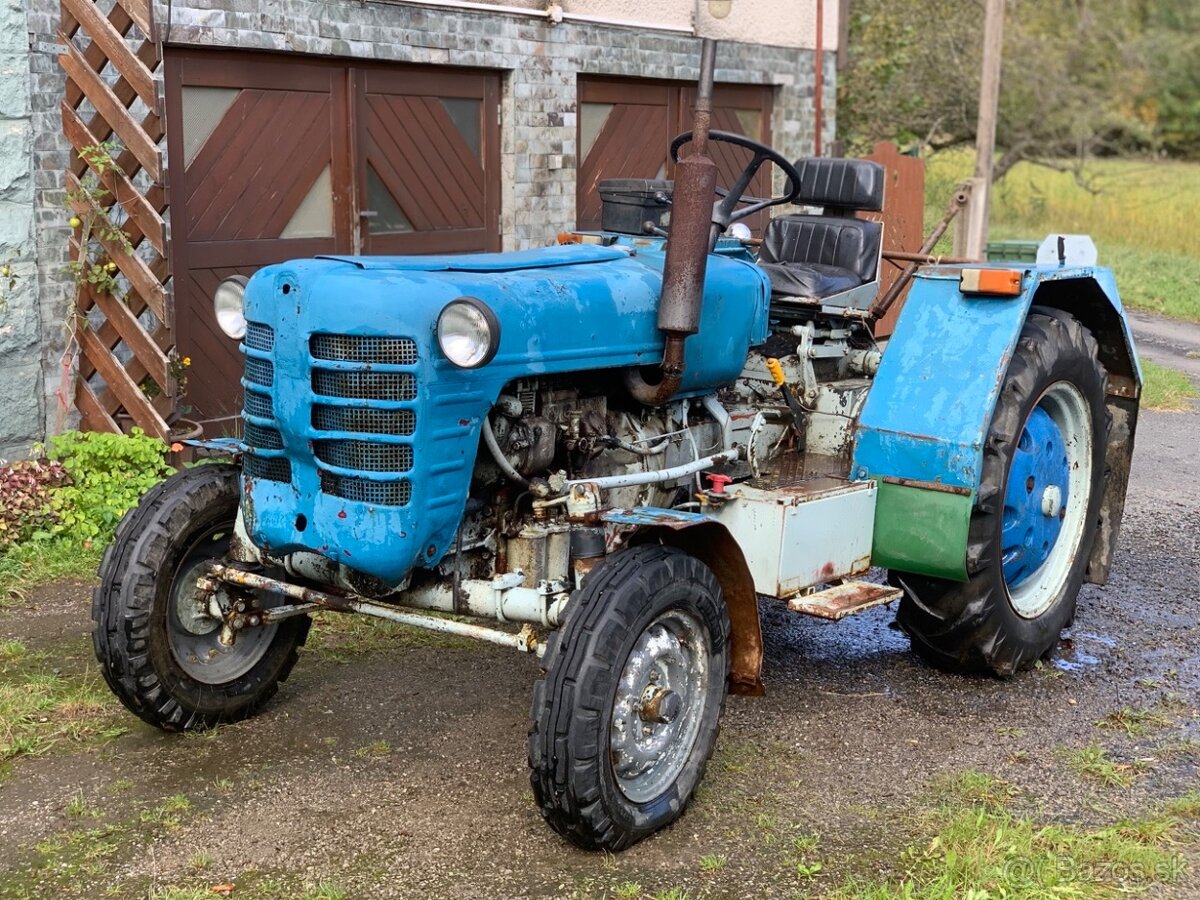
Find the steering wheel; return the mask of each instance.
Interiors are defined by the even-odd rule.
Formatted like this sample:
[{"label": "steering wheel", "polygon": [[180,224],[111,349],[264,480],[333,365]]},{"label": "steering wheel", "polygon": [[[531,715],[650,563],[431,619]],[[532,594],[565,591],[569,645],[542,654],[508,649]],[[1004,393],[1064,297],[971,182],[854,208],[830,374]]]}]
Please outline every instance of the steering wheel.
[{"label": "steering wheel", "polygon": [[[743,135],[716,130],[709,130],[709,140],[735,145],[752,151],[754,156],[741,173],[732,187],[725,192],[718,188],[721,199],[713,205],[713,223],[719,225],[722,232],[731,224],[769,207],[793,201],[800,192],[801,177],[794,165],[774,150]],[[764,199],[743,196],[751,181],[766,160],[780,167],[787,180],[786,190],[783,196]],[[669,148],[672,162],[679,162],[679,150],[693,139],[693,132],[689,131],[676,137]],[[738,208],[743,202],[748,205]]]}]

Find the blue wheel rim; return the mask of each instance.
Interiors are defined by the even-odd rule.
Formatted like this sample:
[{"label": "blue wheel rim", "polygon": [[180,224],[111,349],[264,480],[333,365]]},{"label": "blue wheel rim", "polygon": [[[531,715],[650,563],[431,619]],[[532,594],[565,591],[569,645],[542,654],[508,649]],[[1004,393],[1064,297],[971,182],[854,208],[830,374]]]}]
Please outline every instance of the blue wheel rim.
[{"label": "blue wheel rim", "polygon": [[1022,584],[1046,562],[1058,539],[1067,507],[1070,467],[1066,443],[1061,430],[1049,413],[1040,404],[1029,415],[1015,448],[1005,489],[1001,541],[1001,552],[1003,575],[1007,586],[1012,589]]}]

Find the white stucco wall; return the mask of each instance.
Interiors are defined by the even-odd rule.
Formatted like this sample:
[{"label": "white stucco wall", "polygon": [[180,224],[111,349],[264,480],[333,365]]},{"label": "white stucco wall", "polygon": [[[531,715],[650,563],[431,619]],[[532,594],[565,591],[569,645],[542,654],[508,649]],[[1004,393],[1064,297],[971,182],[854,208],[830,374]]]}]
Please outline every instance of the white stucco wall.
[{"label": "white stucco wall", "polygon": [[[729,0],[729,15],[719,19],[712,16],[709,0],[658,0],[654,3],[643,0],[557,0],[565,16],[582,15],[644,24],[649,28],[664,26],[722,40],[806,49],[815,49],[817,3],[824,3],[823,14],[824,50],[836,50],[839,36],[838,20],[839,0]],[[514,7],[536,10],[546,10],[555,0],[473,0],[488,5]],[[396,0],[419,6],[422,0]]]}]

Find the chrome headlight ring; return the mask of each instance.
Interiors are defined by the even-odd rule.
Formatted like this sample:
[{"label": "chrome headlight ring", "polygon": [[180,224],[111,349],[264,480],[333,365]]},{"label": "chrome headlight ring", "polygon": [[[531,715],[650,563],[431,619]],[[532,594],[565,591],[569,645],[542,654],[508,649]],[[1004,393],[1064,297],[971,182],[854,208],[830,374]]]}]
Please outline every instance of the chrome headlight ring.
[{"label": "chrome headlight ring", "polygon": [[482,300],[464,295],[452,301],[443,308],[437,319],[437,339],[441,352],[453,365],[466,369],[474,369],[485,365],[493,359],[499,347],[500,335],[500,323],[494,312]]},{"label": "chrome headlight ring", "polygon": [[218,326],[225,335],[232,339],[240,341],[245,335],[247,326],[244,311],[244,300],[245,290],[248,280],[245,276],[236,275],[225,279],[217,287],[213,296],[213,307]]}]

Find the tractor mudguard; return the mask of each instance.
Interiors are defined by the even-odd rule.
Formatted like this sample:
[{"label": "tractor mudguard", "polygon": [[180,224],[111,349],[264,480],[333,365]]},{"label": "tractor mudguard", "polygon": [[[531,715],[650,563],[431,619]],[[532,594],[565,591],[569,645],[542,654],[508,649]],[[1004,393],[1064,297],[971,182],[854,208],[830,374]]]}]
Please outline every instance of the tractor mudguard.
[{"label": "tractor mudguard", "polygon": [[764,693],[761,677],[763,644],[757,599],[752,576],[740,546],[724,525],[707,515],[667,509],[644,507],[630,510],[611,510],[601,515],[610,533],[610,551],[625,546],[654,543],[680,548],[708,566],[720,583],[730,617],[731,635],[729,687],[736,694],[757,696]]},{"label": "tractor mudguard", "polygon": [[1026,317],[1032,307],[1049,307],[1072,314],[1095,335],[1108,376],[1107,405],[1111,420],[1106,451],[1107,478],[1099,528],[1087,571],[1087,581],[1102,583],[1107,579],[1124,503],[1141,387],[1141,375],[1130,328],[1110,270],[1094,267],[1022,266],[1020,293],[1014,296],[964,294],[960,289],[961,267],[935,267],[919,272],[886,350],[857,428],[852,473],[855,478],[878,481],[872,563],[901,571],[960,581],[967,580],[966,551],[969,525],[982,470],[983,450],[998,396]]}]

